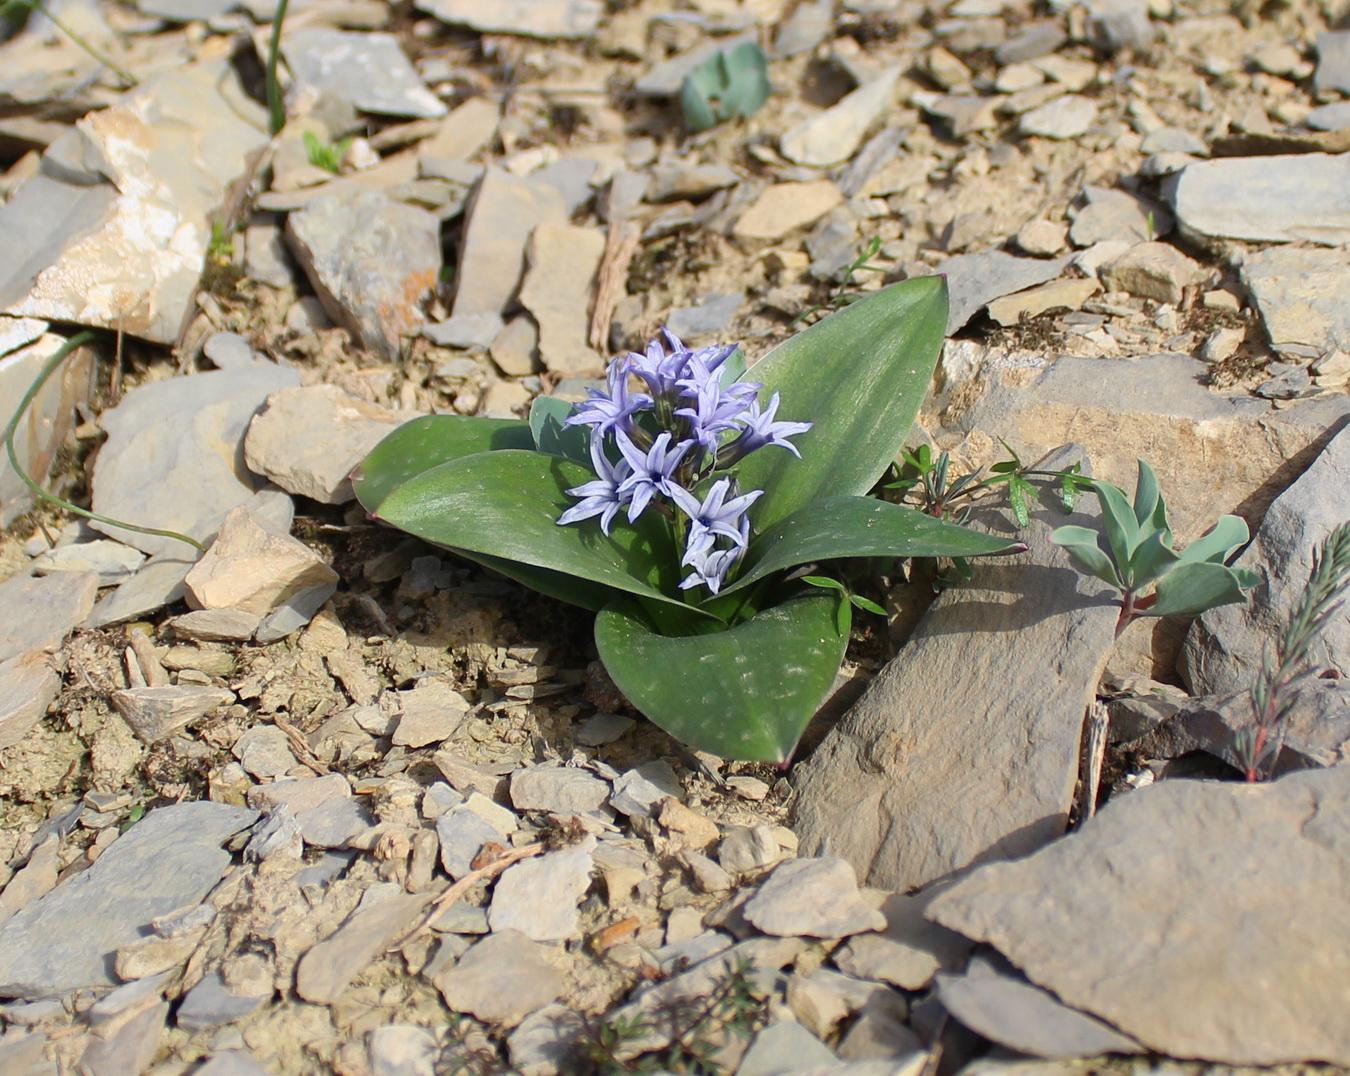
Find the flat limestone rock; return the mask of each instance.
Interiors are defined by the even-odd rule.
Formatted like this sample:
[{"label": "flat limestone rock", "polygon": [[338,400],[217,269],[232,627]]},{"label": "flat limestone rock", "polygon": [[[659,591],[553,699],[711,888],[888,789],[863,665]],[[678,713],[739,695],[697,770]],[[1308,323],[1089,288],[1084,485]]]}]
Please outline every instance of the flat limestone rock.
[{"label": "flat limestone rock", "polygon": [[[249,370],[215,371],[141,385],[128,391],[118,406],[101,414],[100,423],[109,436],[94,462],[92,511],[113,518],[186,534],[205,542],[214,536],[227,512],[252,500],[261,482],[240,465],[240,450],[249,421],[270,394],[299,383],[295,371],[266,364]],[[129,531],[108,524],[94,523],[95,529],[152,555],[166,552],[173,561],[196,552],[178,539]]]},{"label": "flat limestone rock", "polygon": [[436,289],[442,264],[439,220],[429,211],[391,199],[381,191],[370,190],[315,198],[287,219],[287,233],[293,250],[332,321],[348,329],[363,345],[390,360],[398,359],[406,339],[419,333],[425,321],[418,304]]},{"label": "flat limestone rock", "polygon": [[592,857],[596,842],[595,837],[587,837],[581,843],[566,849],[522,861],[506,869],[497,882],[488,916],[489,927],[494,931],[516,930],[535,941],[560,942],[576,937],[580,931],[578,905],[589,884],[594,867]]},{"label": "flat limestone rock", "polygon": [[775,240],[797,229],[812,224],[844,199],[836,184],[826,179],[806,182],[777,183],[765,190],[734,225],[733,233],[737,238],[751,240]]},{"label": "flat limestone rock", "polygon": [[436,976],[434,981],[451,1011],[470,1013],[484,1022],[514,1027],[527,1014],[556,1000],[564,990],[564,978],[545,958],[545,947],[516,930],[509,929],[490,934],[467,951],[457,964]]},{"label": "flat limestone rock", "polygon": [[98,578],[94,572],[73,572],[44,577],[17,576],[0,583],[0,662],[5,662],[26,652],[59,646],[69,632],[89,614],[98,588]]},{"label": "flat limestone rock", "polygon": [[26,907],[0,926],[0,996],[34,999],[81,988],[113,986],[112,961],[114,951],[142,938],[151,920],[202,900],[230,864],[232,855],[220,847],[226,839],[258,818],[255,811],[209,802],[189,802],[155,809],[110,845],[94,865]]},{"label": "flat limestone rock", "polygon": [[[1224,694],[1249,689],[1266,644],[1283,625],[1307,586],[1315,547],[1350,516],[1350,431],[1341,431],[1326,447],[1300,477],[1272,503],[1254,540],[1235,562],[1235,566],[1256,571],[1264,581],[1251,592],[1247,602],[1210,610],[1195,621],[1183,645],[1180,667],[1196,695]],[[1307,657],[1315,664],[1350,677],[1350,619],[1342,609],[1311,641]]]},{"label": "flat limestone rock", "polygon": [[1350,1061],[1350,1026],[1343,1018],[1343,997],[1332,985],[1350,980],[1350,880],[1343,867],[1350,853],[1350,768],[1338,767],[1293,774],[1267,785],[1168,780],[1113,799],[1078,832],[1025,859],[983,867],[934,900],[928,914],[944,926],[994,946],[1035,983],[1161,1054],[1238,1065],[1265,1065],[1316,1059],[1342,1065]]},{"label": "flat limestone rock", "polygon": [[105,327],[166,344],[175,340],[200,276],[211,235],[211,220],[232,180],[244,172],[249,155],[267,144],[266,118],[260,106],[245,95],[228,63],[222,60],[186,65],[158,72],[109,108],[91,112],[46,150],[46,166],[0,208],[0,234],[6,235],[6,257],[0,269],[0,312]]},{"label": "flat limestone rock", "polygon": [[288,33],[281,43],[286,62],[298,82],[316,87],[364,111],[382,115],[427,118],[446,116],[447,108],[422,82],[394,35],[385,33],[352,33],[326,28],[307,28]]},{"label": "flat limestone rock", "polygon": [[[1245,393],[1222,394],[1205,386],[1208,364],[1188,356],[1164,353],[1120,360],[1061,356],[1050,362],[1038,354],[949,345],[942,358],[944,396],[937,401],[943,429],[967,435],[962,448],[974,465],[987,465],[1008,457],[997,439],[1002,437],[1026,460],[1067,442],[1085,445],[1096,476],[1131,491],[1135,485],[1138,457],[1153,464],[1168,502],[1174,529],[1181,544],[1194,540],[1219,517],[1241,506],[1254,511],[1265,507],[1272,495],[1272,475],[1291,476],[1350,412],[1350,398],[1335,394],[1278,409]],[[1251,435],[1254,427],[1266,432],[1261,438]]]},{"label": "flat limestone rock", "polygon": [[851,938],[833,954],[833,962],[844,972],[856,978],[886,982],[906,990],[922,990],[931,982],[937,972],[956,969],[970,947],[968,940],[927,920],[923,913],[938,887],[933,887],[921,893],[911,895],[900,893],[890,894],[879,907],[887,926],[879,932],[860,934]]},{"label": "flat limestone rock", "polygon": [[[802,855],[832,854],[847,859],[867,884],[886,889],[910,890],[985,862],[1028,854],[1064,832],[1078,774],[1081,725],[1112,644],[1118,608],[1105,586],[1073,568],[1063,550],[1049,542],[1050,530],[1068,524],[1100,528],[1096,498],[1084,497],[1070,517],[1048,495],[1033,508],[1030,526],[1019,533],[1003,508],[977,513],[976,524],[1029,544],[1026,553],[975,562],[973,580],[940,595],[897,658],[892,660],[799,772],[795,826]],[[1070,448],[1038,466],[1059,470],[1082,456]]]},{"label": "flat limestone rock", "polygon": [[128,688],[112,692],[108,701],[147,746],[173,735],[194,721],[235,701],[234,693],[227,689],[202,685],[183,684]]},{"label": "flat limestone rock", "polygon": [[899,67],[889,69],[876,78],[850,93],[832,107],[791,129],[782,136],[780,147],[783,156],[795,163],[815,167],[835,165],[851,159],[869,129],[893,102],[900,71]]},{"label": "flat limestone rock", "polygon": [[591,37],[595,32],[605,9],[600,0],[496,0],[488,5],[475,0],[418,0],[417,7],[452,25],[464,25],[481,32],[523,35],[546,39]]},{"label": "flat limestone rock", "polygon": [[296,993],[305,1000],[315,1004],[331,1004],[392,941],[411,927],[426,907],[425,897],[403,893],[397,883],[383,883],[366,891],[359,906],[333,935],[308,950],[301,959],[296,970]]},{"label": "flat limestone rock", "polygon": [[452,313],[456,317],[479,314],[502,314],[511,306],[517,292],[523,270],[527,244],[536,226],[546,223],[566,224],[568,216],[563,196],[551,185],[536,184],[497,169],[487,168],[465,208],[464,234],[461,243],[455,298]]},{"label": "flat limestone rock", "polygon": [[1071,256],[1048,260],[1041,258],[1019,258],[1000,250],[974,254],[959,254],[945,260],[934,269],[936,273],[946,275],[950,292],[946,334],[950,335],[960,329],[983,307],[992,301],[1058,278],[1071,261]]},{"label": "flat limestone rock", "polygon": [[1350,241],[1350,153],[1337,154],[1306,153],[1294,156],[1228,157],[1188,165],[1171,184],[1171,200],[1181,227],[1206,236],[1272,242],[1310,241],[1334,246]]},{"label": "flat limestone rock", "polygon": [[1350,304],[1345,300],[1350,291],[1350,250],[1283,247],[1248,254],[1242,263],[1242,280],[1260,312],[1272,347],[1297,361],[1336,350],[1350,351]]},{"label": "flat limestone rock", "polygon": [[825,857],[792,860],[779,865],[742,909],[745,919],[764,933],[778,936],[840,938],[864,932],[884,929],[886,921],[883,915],[860,898],[853,868],[843,858]]},{"label": "flat limestone rock", "polygon": [[317,385],[283,390],[269,397],[262,411],[252,419],[245,441],[245,459],[250,469],[271,479],[288,492],[331,504],[345,503],[355,497],[348,476],[379,441],[407,418],[385,408],[352,396],[333,385]]},{"label": "flat limestone rock", "polygon": [[0,661],[0,750],[20,741],[40,722],[59,693],[61,680],[49,656],[40,650],[31,650],[5,661]]},{"label": "flat limestone rock", "polygon": [[535,228],[527,248],[528,267],[520,291],[520,301],[533,316],[539,327],[538,347],[541,360],[551,372],[564,376],[595,376],[603,372],[606,359],[587,344],[590,317],[588,310],[606,243],[603,233],[596,229],[566,224],[542,223]]},{"label": "flat limestone rock", "polygon": [[1098,1056],[1106,1053],[1129,1054],[1143,1052],[1137,1043],[1096,1019],[1064,1005],[1046,991],[996,966],[1003,963],[982,957],[974,959],[965,975],[942,974],[938,976],[939,999],[957,1020],[984,1037],[1023,1054],[1054,1059]]}]

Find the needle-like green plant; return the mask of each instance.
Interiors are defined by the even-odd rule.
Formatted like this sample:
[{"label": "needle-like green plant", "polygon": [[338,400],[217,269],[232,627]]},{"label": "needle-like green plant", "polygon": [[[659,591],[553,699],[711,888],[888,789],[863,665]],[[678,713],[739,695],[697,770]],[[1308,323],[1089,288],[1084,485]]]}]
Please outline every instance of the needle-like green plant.
[{"label": "needle-like green plant", "polygon": [[1312,643],[1342,607],[1350,582],[1350,522],[1337,527],[1315,550],[1309,582],[1278,637],[1264,651],[1262,665],[1250,692],[1255,724],[1236,733],[1235,748],[1250,783],[1271,775],[1282,748],[1286,721],[1298,703],[1303,688],[1319,671],[1309,654]]},{"label": "needle-like green plant", "polygon": [[98,62],[112,71],[127,89],[139,84],[134,75],[107,56],[62,19],[52,13],[41,0],[0,0],[0,20],[8,20],[16,13],[23,12],[27,18],[34,11],[43,15],[58,29],[64,33],[80,48]]}]

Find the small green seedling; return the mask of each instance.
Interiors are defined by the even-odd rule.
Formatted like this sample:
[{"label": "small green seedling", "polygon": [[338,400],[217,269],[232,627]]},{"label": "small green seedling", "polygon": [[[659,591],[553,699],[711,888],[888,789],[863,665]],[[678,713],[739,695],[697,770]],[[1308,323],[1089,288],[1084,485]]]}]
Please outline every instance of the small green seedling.
[{"label": "small green seedling", "polygon": [[304,131],[303,138],[309,163],[333,174],[339,173],[342,158],[353,142],[353,138],[349,137],[335,143],[325,143],[312,131]]},{"label": "small green seedling", "polygon": [[1131,621],[1139,616],[1198,615],[1209,609],[1245,600],[1242,591],[1260,582],[1255,572],[1227,567],[1225,562],[1234,551],[1249,540],[1248,527],[1240,517],[1225,514],[1206,534],[1179,552],[1175,550],[1165,504],[1154,471],[1141,459],[1133,507],[1119,487],[1097,480],[1090,483],[1101,504],[1109,550],[1102,550],[1095,529],[1067,525],[1054,531],[1050,539],[1063,547],[1078,566],[1121,592],[1121,613],[1116,632],[1118,636]]},{"label": "small green seedling", "polygon": [[719,51],[687,75],[681,89],[680,100],[685,122],[692,132],[700,132],[737,117],[748,117],[760,108],[768,98],[771,88],[768,80],[766,55],[758,45],[747,42],[730,51]]}]

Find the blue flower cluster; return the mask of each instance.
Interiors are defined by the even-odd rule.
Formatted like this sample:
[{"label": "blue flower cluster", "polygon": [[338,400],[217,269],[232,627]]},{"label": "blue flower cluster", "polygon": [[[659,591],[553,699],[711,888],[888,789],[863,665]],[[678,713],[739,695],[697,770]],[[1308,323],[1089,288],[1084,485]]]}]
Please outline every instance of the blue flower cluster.
[{"label": "blue flower cluster", "polygon": [[[736,346],[690,349],[665,329],[664,340],[653,340],[643,354],[629,353],[610,362],[606,391],[590,389],[591,398],[577,405],[565,425],[591,427],[589,452],[597,478],[567,491],[579,501],[558,518],[561,526],[598,516],[606,536],[621,508],[632,523],[652,504],[673,518],[685,544],[680,564],[690,570],[680,588],[703,586],[715,595],[750,543],[750,523],[746,512],[764,491],[740,492],[733,476],[714,477],[757,449],[776,444],[801,457],[789,438],[810,430],[812,423],[775,420],[780,397],[775,392],[763,409],[756,398],[762,385],[743,381],[723,385],[723,367]],[[648,392],[630,391],[630,376],[643,382]]]}]

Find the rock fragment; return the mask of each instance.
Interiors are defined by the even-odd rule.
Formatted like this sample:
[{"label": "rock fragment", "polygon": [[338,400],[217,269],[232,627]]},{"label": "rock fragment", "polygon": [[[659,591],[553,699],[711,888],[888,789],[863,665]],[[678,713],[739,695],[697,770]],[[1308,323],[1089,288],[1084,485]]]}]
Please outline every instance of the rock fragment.
[{"label": "rock fragment", "polygon": [[859,898],[854,870],[843,858],[827,857],[794,860],[779,865],[744,906],[743,916],[764,933],[779,936],[807,936],[836,938],[885,929],[886,921],[883,915]]},{"label": "rock fragment", "polygon": [[1183,228],[1207,236],[1269,242],[1309,241],[1337,247],[1350,241],[1350,153],[1338,154],[1306,153],[1294,158],[1281,156],[1224,158],[1190,164],[1170,183],[1170,199]]},{"label": "rock fragment", "polygon": [[1350,292],[1350,253],[1345,249],[1323,249],[1300,247],[1277,247],[1246,255],[1240,275],[1261,315],[1272,349],[1296,360],[1319,357],[1333,350],[1350,351],[1350,307],[1345,298]]},{"label": "rock fragment", "polygon": [[437,118],[446,115],[447,107],[422,83],[395,35],[383,33],[353,33],[327,28],[314,27],[290,31],[282,40],[282,48],[287,65],[298,83],[316,88],[363,111],[381,115]]},{"label": "rock fragment", "polygon": [[589,319],[588,311],[606,242],[603,234],[596,229],[565,224],[540,223],[533,231],[527,249],[528,266],[520,292],[520,301],[534,317],[539,329],[539,354],[544,364],[551,372],[565,376],[592,376],[603,372],[606,360],[588,345]]},{"label": "rock fragment", "polygon": [[246,462],[251,470],[272,480],[288,492],[330,504],[342,504],[354,497],[348,476],[378,442],[405,419],[386,408],[353,397],[332,384],[285,389],[272,395],[249,425],[244,445]]},{"label": "rock fragment", "polygon": [[193,722],[235,701],[235,694],[227,689],[197,685],[184,684],[130,688],[114,691],[109,698],[113,707],[145,744],[150,745],[175,734]]},{"label": "rock fragment", "polygon": [[1098,113],[1096,104],[1088,98],[1069,93],[1021,115],[1018,124],[1021,133],[1059,140],[1066,140],[1076,138],[1086,133],[1096,121]]},{"label": "rock fragment", "polygon": [[420,895],[403,893],[396,883],[381,883],[366,891],[359,906],[333,935],[309,949],[301,959],[296,970],[296,993],[313,1004],[331,1004],[391,942],[410,928],[427,905]]},{"label": "rock fragment", "polygon": [[766,189],[734,225],[733,234],[738,238],[746,240],[772,240],[780,238],[799,228],[812,224],[842,200],[842,195],[836,185],[827,179],[818,181],[779,183]]},{"label": "rock fragment", "polygon": [[568,767],[549,768],[534,766],[516,770],[511,776],[510,789],[512,805],[519,811],[535,810],[558,814],[584,814],[596,811],[602,806],[610,791],[608,784],[585,770]]},{"label": "rock fragment", "polygon": [[887,924],[881,931],[855,935],[834,953],[833,961],[840,969],[854,978],[886,982],[906,990],[921,990],[927,987],[937,972],[955,970],[970,947],[970,943],[959,935],[927,920],[923,912],[935,894],[935,886],[926,892],[911,895],[895,893],[888,896],[879,909]]},{"label": "rock fragment", "polygon": [[799,164],[814,167],[826,167],[842,163],[853,156],[870,128],[877,122],[893,101],[901,69],[891,68],[866,84],[853,91],[827,110],[784,133],[780,141],[780,150],[785,158]]},{"label": "rock fragment", "polygon": [[420,680],[411,690],[398,692],[396,696],[401,715],[391,740],[395,745],[418,748],[448,739],[463,723],[470,709],[470,704],[462,695],[440,679]]},{"label": "rock fragment", "polygon": [[332,321],[348,329],[360,343],[389,360],[397,359],[405,346],[405,338],[416,335],[425,321],[418,304],[436,289],[442,263],[439,220],[427,211],[389,198],[383,192],[369,191],[319,196],[287,218],[287,232],[292,248]]},{"label": "rock fragment", "polygon": [[1050,261],[1033,258],[1018,258],[1000,250],[974,254],[959,254],[940,262],[935,271],[947,277],[949,290],[949,311],[946,333],[950,335],[960,329],[983,307],[991,301],[1055,279],[1060,276],[1069,261],[1068,256]]},{"label": "rock fragment", "polygon": [[1175,305],[1181,302],[1185,288],[1202,281],[1207,274],[1206,270],[1171,244],[1158,242],[1147,242],[1136,245],[1105,268],[1102,274],[1103,281],[1110,290],[1123,291],[1133,295]]},{"label": "rock fragment", "polygon": [[1318,61],[1314,76],[1314,85],[1318,91],[1334,90],[1350,96],[1350,29],[1320,32],[1316,39]]},{"label": "rock fragment", "polygon": [[437,975],[434,980],[448,1007],[454,1012],[466,1012],[486,1022],[511,1027],[519,1023],[525,1015],[552,1002],[563,992],[563,977],[545,958],[545,947],[516,930],[508,929],[489,935],[472,946],[453,967]]},{"label": "rock fragment", "polygon": [[516,931],[539,943],[565,941],[578,936],[580,929],[577,905],[589,885],[593,867],[592,854],[596,844],[595,837],[587,837],[581,843],[566,849],[524,860],[507,868],[497,881],[488,915],[489,926],[493,932]]},{"label": "rock fragment", "polygon": [[483,33],[515,34],[546,39],[590,38],[596,31],[605,7],[599,0],[499,0],[486,7],[475,0],[418,0],[417,7],[452,25],[464,25]]},{"label": "rock fragment", "polygon": [[92,572],[74,572],[43,578],[17,575],[0,583],[0,662],[6,662],[30,651],[39,651],[58,647],[72,629],[88,615],[98,588],[98,577]]}]

